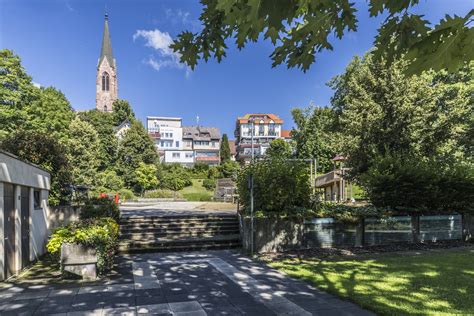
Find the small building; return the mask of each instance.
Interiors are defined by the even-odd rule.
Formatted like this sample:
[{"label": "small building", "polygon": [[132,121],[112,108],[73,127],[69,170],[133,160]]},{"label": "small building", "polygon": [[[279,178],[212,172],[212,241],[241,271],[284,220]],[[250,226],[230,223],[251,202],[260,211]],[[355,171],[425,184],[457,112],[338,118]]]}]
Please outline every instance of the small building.
[{"label": "small building", "polygon": [[345,168],[344,165],[346,158],[340,155],[338,155],[332,159],[334,163],[334,170],[318,177],[316,177],[315,182],[315,187],[320,193],[321,200],[325,201],[342,202],[350,201],[353,199],[352,190],[352,183],[348,180],[347,180],[346,176],[350,168]]},{"label": "small building", "polygon": [[128,119],[124,121],[119,125],[120,126],[115,127],[115,136],[120,140],[122,140],[125,136],[126,132],[130,129],[131,123]]},{"label": "small building", "polygon": [[18,272],[45,252],[45,246],[50,233],[48,197],[50,188],[50,173],[44,169],[28,162],[21,160],[16,156],[4,151],[0,150],[0,280],[4,280]]}]

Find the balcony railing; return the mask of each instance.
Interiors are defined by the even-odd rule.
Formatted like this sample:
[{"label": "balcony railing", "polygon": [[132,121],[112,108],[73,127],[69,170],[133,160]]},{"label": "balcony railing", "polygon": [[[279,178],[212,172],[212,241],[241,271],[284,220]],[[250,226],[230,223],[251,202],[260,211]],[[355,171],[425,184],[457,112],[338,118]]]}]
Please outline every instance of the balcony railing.
[{"label": "balcony railing", "polygon": [[327,173],[318,177],[315,179],[315,183],[316,187],[321,187],[335,182],[341,180],[343,174],[344,174],[350,169],[348,168],[341,168],[343,169],[338,169]]}]

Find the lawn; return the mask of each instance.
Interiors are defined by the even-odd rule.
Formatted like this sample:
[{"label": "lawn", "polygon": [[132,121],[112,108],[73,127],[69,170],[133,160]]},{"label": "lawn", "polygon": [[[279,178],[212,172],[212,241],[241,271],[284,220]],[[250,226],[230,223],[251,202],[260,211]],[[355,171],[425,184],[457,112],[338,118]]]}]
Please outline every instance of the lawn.
[{"label": "lawn", "polygon": [[188,187],[186,187],[179,191],[183,196],[183,197],[189,201],[210,201],[212,200],[213,192],[208,190],[202,186],[202,183],[203,179],[192,179],[193,185]]},{"label": "lawn", "polygon": [[269,263],[274,267],[279,269],[294,277],[305,279],[319,288],[352,301],[363,307],[382,315],[474,315],[474,249],[451,251],[447,250],[443,253],[424,253],[416,255],[383,255],[370,259],[312,260],[287,259],[282,261]]}]

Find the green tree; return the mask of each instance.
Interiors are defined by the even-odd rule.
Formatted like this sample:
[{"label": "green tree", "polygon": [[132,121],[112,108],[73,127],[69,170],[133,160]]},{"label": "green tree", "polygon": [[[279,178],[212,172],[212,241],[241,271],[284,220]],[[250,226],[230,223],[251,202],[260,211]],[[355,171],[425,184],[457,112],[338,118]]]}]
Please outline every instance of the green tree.
[{"label": "green tree", "polygon": [[27,116],[25,112],[24,107],[38,98],[39,93],[39,89],[33,86],[31,79],[21,64],[21,59],[10,50],[6,49],[1,49],[0,54],[0,140],[11,133],[18,130],[19,127],[24,126],[27,120]]},{"label": "green tree", "polygon": [[71,123],[69,131],[70,133],[70,138],[67,143],[68,151],[68,157],[70,164],[74,184],[79,185],[85,185],[93,189],[98,183],[98,168],[100,164],[99,160],[100,156],[100,144],[98,134],[92,125],[84,121],[79,118],[75,118]]},{"label": "green tree", "polygon": [[46,134],[33,131],[20,131],[14,134],[11,134],[0,143],[0,148],[17,156],[20,158],[35,164],[47,170],[51,173],[51,189],[49,195],[49,204],[56,205],[69,201],[69,186],[71,183],[71,171],[66,152],[66,147],[59,143],[57,139]]},{"label": "green tree", "polygon": [[[343,135],[343,153],[348,157],[353,176],[361,175],[368,170],[375,158],[390,155],[416,157],[420,159],[435,156],[442,156],[446,159],[469,158],[468,146],[462,146],[472,122],[472,104],[470,95],[473,91],[472,79],[460,79],[467,76],[459,76],[448,84],[442,80],[436,80],[436,73],[430,72],[417,76],[408,77],[405,75],[406,61],[395,61],[390,65],[377,61],[369,54],[362,58],[356,57],[346,69],[345,73],[333,79],[330,85],[335,91],[331,102],[334,109],[338,114],[339,129]],[[473,67],[468,67],[464,70],[472,75]]]},{"label": "green tree", "polygon": [[271,159],[289,159],[292,155],[292,149],[289,143],[282,139],[275,139],[270,143],[270,147],[266,150],[265,154]]},{"label": "green tree", "polygon": [[[228,39],[234,39],[238,48],[244,48],[248,42],[255,42],[261,38],[268,39],[276,46],[271,56],[274,66],[284,63],[289,67],[297,67],[306,71],[315,60],[316,53],[334,49],[329,40],[333,38],[342,39],[348,32],[357,31],[358,24],[356,3],[345,0],[320,1],[302,0],[277,1],[272,0],[202,0],[203,8],[200,18],[204,28],[198,33],[182,32],[171,46],[181,56],[181,60],[193,69],[200,59],[208,60],[212,56],[220,62],[226,54]],[[369,0],[369,11],[371,18],[387,14],[375,39],[375,54],[379,59],[386,58],[390,62],[403,55],[412,62],[411,72],[419,72],[432,68],[437,70],[447,68],[452,71],[458,69],[463,63],[474,58],[472,43],[474,39],[474,29],[472,25],[473,9],[463,17],[448,15],[432,27],[430,21],[424,20],[422,15],[412,14],[410,10],[419,0],[396,1],[392,0]]]},{"label": "green tree", "polygon": [[118,153],[117,170],[124,180],[126,186],[133,189],[137,184],[135,170],[141,162],[145,164],[156,164],[158,161],[158,155],[153,141],[143,126],[140,121],[133,121],[130,128],[125,135],[124,139],[119,144]]},{"label": "green tree", "polygon": [[221,141],[220,148],[220,155],[221,163],[228,161],[230,161],[230,156],[231,156],[228,138],[227,134],[223,134]]},{"label": "green tree", "polygon": [[94,109],[89,111],[79,112],[78,117],[82,120],[92,125],[98,134],[101,146],[100,153],[100,163],[99,170],[105,170],[116,165],[118,146],[118,140],[115,134],[114,126],[115,123],[113,113],[103,112]]},{"label": "green tree", "polygon": [[128,120],[131,122],[135,120],[135,115],[132,108],[129,103],[128,101],[119,99],[113,102],[113,117],[114,125],[117,126],[119,125],[126,120]]},{"label": "green tree", "polygon": [[159,182],[157,178],[157,167],[153,164],[147,164],[140,162],[138,167],[135,171],[136,177],[136,191],[139,191],[143,195],[144,191],[147,190],[154,189],[158,186]]},{"label": "green tree", "polygon": [[63,93],[53,87],[49,87],[40,89],[39,97],[24,107],[28,123],[25,128],[39,132],[48,134],[58,139],[61,143],[65,143],[69,136],[69,127],[74,117],[74,112],[69,102]]},{"label": "green tree", "polygon": [[217,168],[220,174],[213,178],[221,177],[226,178],[232,178],[235,180],[240,170],[240,166],[238,162],[230,160],[220,164]]},{"label": "green tree", "polygon": [[296,157],[300,159],[316,159],[318,164],[318,172],[328,172],[333,169],[333,164],[332,160],[341,150],[341,136],[337,127],[337,119],[338,117],[333,109],[318,107],[311,105],[305,109],[297,108],[292,110],[293,119],[297,127],[292,130],[292,136],[296,144]]}]

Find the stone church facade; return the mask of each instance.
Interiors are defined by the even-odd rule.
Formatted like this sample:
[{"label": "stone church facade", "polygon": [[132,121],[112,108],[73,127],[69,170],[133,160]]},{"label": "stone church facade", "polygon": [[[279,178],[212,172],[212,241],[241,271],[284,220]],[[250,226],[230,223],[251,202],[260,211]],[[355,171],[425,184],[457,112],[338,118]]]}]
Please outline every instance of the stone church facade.
[{"label": "stone church facade", "polygon": [[98,62],[96,84],[96,109],[105,112],[113,112],[113,102],[118,99],[117,68],[116,65],[116,61],[113,56],[112,47],[108,24],[108,15],[105,16],[104,30],[100,57]]}]

